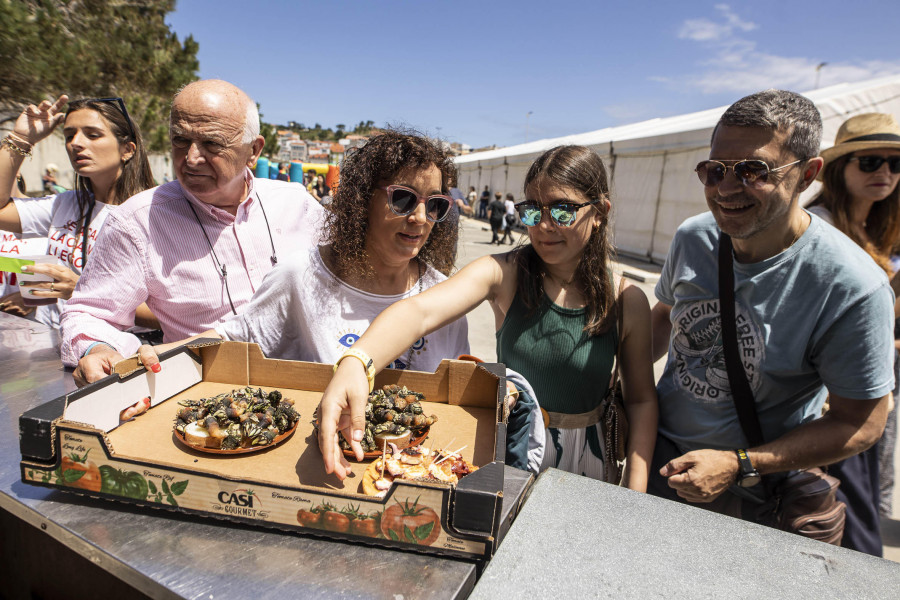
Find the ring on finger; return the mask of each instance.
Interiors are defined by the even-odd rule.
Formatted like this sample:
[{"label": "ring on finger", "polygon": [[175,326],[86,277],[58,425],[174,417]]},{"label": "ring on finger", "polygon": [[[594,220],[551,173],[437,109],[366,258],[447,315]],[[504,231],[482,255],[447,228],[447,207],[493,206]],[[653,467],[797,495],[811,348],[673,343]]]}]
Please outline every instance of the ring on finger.
[{"label": "ring on finger", "polygon": [[51,282],[50,289],[51,292],[55,292],[54,285],[55,282]]}]

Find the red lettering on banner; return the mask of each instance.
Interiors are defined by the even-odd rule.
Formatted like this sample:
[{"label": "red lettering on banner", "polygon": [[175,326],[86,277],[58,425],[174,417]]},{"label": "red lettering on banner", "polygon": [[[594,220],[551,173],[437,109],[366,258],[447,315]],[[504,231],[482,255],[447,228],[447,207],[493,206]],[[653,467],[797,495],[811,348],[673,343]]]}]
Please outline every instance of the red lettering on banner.
[{"label": "red lettering on banner", "polygon": [[4,243],[0,244],[0,253],[13,254],[21,254],[18,243],[20,242],[16,241],[12,243]]}]

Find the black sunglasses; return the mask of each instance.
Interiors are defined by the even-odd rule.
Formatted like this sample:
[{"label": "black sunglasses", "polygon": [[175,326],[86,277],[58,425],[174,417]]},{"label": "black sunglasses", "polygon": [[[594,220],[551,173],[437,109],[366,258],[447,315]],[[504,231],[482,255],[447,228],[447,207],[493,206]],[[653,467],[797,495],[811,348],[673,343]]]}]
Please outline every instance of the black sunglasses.
[{"label": "black sunglasses", "polygon": [[547,205],[543,205],[535,201],[524,201],[515,205],[521,220],[524,225],[528,227],[532,227],[536,226],[540,223],[544,209],[548,211],[553,222],[560,227],[571,227],[574,223],[579,209],[596,204],[600,199],[595,199],[585,203],[581,204],[569,202],[558,202]]},{"label": "black sunglasses", "polygon": [[136,141],[136,137],[132,122],[123,99],[120,97],[111,97],[107,98],[98,98],[86,99],[85,102],[100,102],[109,103],[118,108],[125,118],[125,119],[130,137],[133,141]]},{"label": "black sunglasses", "polygon": [[421,201],[425,203],[427,221],[441,222],[448,216],[453,201],[449,196],[439,195],[420,196],[416,191],[404,186],[396,185],[391,185],[377,188],[387,192],[390,210],[398,216],[407,216],[414,212]]},{"label": "black sunglasses", "polygon": [[892,174],[900,174],[900,155],[896,155],[887,157],[874,155],[868,155],[866,156],[854,156],[848,159],[848,162],[858,161],[858,166],[860,171],[866,173],[871,173],[879,170],[884,163],[887,162],[889,169]]},{"label": "black sunglasses", "polygon": [[728,165],[716,160],[708,160],[702,161],[696,166],[695,171],[704,186],[717,186],[724,180],[728,169],[732,169],[736,177],[747,187],[758,187],[766,182],[770,173],[776,172],[805,161],[807,159],[802,159],[774,168],[770,168],[767,163],[761,160],[750,159],[746,160],[735,161],[733,165]]}]

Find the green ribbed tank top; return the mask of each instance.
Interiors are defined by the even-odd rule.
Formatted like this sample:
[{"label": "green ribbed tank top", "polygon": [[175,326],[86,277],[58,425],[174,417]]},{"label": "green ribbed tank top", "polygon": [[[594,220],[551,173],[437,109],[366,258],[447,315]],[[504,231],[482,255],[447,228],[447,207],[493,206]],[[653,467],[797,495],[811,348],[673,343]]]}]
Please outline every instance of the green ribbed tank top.
[{"label": "green ribbed tank top", "polygon": [[540,307],[531,316],[517,293],[500,329],[496,332],[498,361],[523,375],[534,388],[540,406],[550,412],[577,414],[592,410],[604,399],[610,380],[618,339],[616,325],[600,336],[590,337],[583,331],[586,310],[560,307],[544,296]]}]

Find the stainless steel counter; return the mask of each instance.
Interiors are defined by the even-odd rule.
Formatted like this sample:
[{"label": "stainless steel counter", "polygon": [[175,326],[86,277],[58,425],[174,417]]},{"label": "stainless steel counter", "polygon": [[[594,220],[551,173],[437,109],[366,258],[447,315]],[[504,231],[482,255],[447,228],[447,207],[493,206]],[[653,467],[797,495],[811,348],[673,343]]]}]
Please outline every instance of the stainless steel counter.
[{"label": "stainless steel counter", "polygon": [[[39,581],[33,581],[34,562],[44,560],[39,548],[59,545],[88,561],[116,580],[152,598],[278,598],[452,598],[465,597],[472,589],[476,576],[475,563],[305,537],[203,519],[153,511],[23,484],[20,480],[18,434],[18,417],[23,411],[76,389],[70,373],[62,368],[56,349],[57,333],[37,323],[0,313],[0,508],[6,523],[22,521],[15,534],[28,540],[11,539],[11,529],[0,529],[0,536],[7,536],[1,548],[13,556],[0,556],[2,562],[21,565],[29,569],[12,574],[0,595],[28,596],[36,590],[60,588],[52,578],[63,577],[60,564],[47,564]],[[53,597],[53,592],[42,592],[41,597]]]}]

